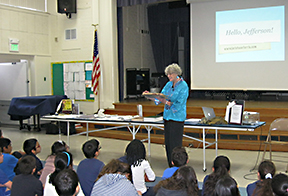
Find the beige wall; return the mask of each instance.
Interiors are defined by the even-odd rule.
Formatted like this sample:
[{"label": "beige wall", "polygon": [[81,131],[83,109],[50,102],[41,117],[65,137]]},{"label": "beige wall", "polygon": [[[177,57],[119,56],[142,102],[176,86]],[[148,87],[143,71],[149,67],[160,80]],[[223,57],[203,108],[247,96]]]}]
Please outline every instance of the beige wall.
[{"label": "beige wall", "polygon": [[[12,7],[0,5],[0,55],[1,59],[7,58],[12,61],[23,59],[27,59],[29,63],[30,96],[52,94],[51,79],[51,63],[56,62],[81,61],[92,60],[94,37],[94,26],[91,24],[97,24],[101,70],[101,84],[100,96],[96,97],[95,102],[87,102],[83,101],[79,102],[81,110],[85,113],[92,113],[97,111],[99,107],[104,108],[113,107],[113,102],[118,101],[119,92],[118,75],[118,64],[117,15],[117,0],[77,0],[77,14],[72,14],[71,19],[68,19],[65,14],[57,14],[57,0],[48,0],[48,8],[47,13],[36,11],[31,11]],[[153,57],[149,34],[142,34],[140,30],[148,30],[146,14],[146,6],[134,6],[132,7],[123,8],[124,40],[124,69],[133,67],[140,68],[150,68],[153,73],[155,70],[155,65]],[[20,40],[20,49],[19,53],[9,53],[8,38],[16,38]],[[77,33],[77,40],[65,41],[64,34],[66,29],[76,29]]]},{"label": "beige wall", "polygon": [[[29,65],[30,95],[38,95],[51,94],[51,62],[58,62],[92,60],[92,56],[94,39],[94,28],[91,24],[98,24],[98,36],[100,56],[100,61],[102,68],[102,80],[106,81],[102,83],[102,89],[100,92],[100,101],[98,104],[98,96],[94,102],[80,102],[81,111],[85,113],[92,113],[98,110],[99,104],[101,108],[112,107],[112,103],[118,100],[118,71],[117,48],[117,23],[116,0],[85,0],[77,1],[77,14],[72,14],[72,18],[68,19],[65,14],[57,14],[57,0],[48,0],[48,13],[27,10],[1,5],[0,6],[0,56],[10,61],[17,61],[21,59],[28,59]],[[8,41],[9,38],[16,38],[20,40],[19,45],[20,49],[18,53],[13,53],[9,52]],[[64,33],[66,29],[77,29],[77,40],[69,41],[64,41]]]},{"label": "beige wall", "polygon": [[[97,111],[99,107],[104,108],[113,107],[112,103],[118,100],[118,77],[117,44],[117,23],[116,0],[82,0],[77,2],[77,14],[73,14],[70,20],[63,14],[56,13],[56,1],[49,1],[48,7],[48,11],[50,14],[50,21],[51,29],[50,27],[51,39],[51,62],[79,61],[92,60],[94,37],[94,33],[95,27],[91,24],[97,24],[100,61],[101,67],[101,80],[100,101],[99,97],[96,97],[95,102],[79,102],[81,110],[85,113],[92,113]],[[66,41],[64,37],[65,29],[76,29],[77,33],[77,40]]]}]

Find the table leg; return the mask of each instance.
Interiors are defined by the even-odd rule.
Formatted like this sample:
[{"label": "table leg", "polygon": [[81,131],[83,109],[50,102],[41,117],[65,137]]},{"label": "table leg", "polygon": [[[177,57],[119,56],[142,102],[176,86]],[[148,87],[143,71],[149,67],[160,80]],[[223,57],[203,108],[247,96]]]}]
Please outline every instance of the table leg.
[{"label": "table leg", "polygon": [[219,130],[215,129],[215,143],[216,141],[215,146],[216,156],[217,158],[218,152],[218,131]]},{"label": "table leg", "polygon": [[37,131],[41,131],[40,118],[40,114],[38,114],[36,115],[37,119]]},{"label": "table leg", "polygon": [[58,133],[59,139],[59,140],[63,140],[61,138],[61,133],[60,122],[62,121],[58,121],[57,124],[58,124],[58,128],[59,134]]},{"label": "table leg", "polygon": [[69,147],[70,145],[69,137],[70,135],[70,124],[68,120],[67,122],[67,142]]},{"label": "table leg", "polygon": [[133,125],[132,128],[132,135],[133,141],[135,138],[135,134],[136,136],[135,129],[135,125]]},{"label": "table leg", "polygon": [[154,126],[145,126],[146,129],[148,133],[148,156],[151,157],[151,131],[153,127]]},{"label": "table leg", "polygon": [[205,141],[206,143],[205,138],[205,128],[201,129],[203,130],[203,170],[205,173],[207,169],[206,166],[206,157],[205,153],[206,149],[206,145]]},{"label": "table leg", "polygon": [[86,140],[88,140],[89,134],[89,126],[88,128],[89,123],[87,121],[86,126]]}]

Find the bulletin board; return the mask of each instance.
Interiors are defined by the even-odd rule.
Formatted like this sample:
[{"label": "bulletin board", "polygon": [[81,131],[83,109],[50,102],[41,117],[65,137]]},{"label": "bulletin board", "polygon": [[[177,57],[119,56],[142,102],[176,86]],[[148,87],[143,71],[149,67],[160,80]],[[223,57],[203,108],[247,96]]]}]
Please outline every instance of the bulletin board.
[{"label": "bulletin board", "polygon": [[51,63],[52,83],[52,95],[67,95],[71,99],[87,101],[91,100],[92,102],[94,99],[94,95],[92,89],[92,61],[75,61],[71,62],[63,62]]}]

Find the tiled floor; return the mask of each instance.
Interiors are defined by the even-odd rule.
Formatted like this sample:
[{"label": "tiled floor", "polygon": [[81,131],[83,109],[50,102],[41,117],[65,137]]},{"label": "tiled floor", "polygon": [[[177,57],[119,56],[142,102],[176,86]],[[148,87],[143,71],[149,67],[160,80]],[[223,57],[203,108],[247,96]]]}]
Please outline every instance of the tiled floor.
[{"label": "tiled floor", "polygon": [[[224,155],[228,156],[231,162],[231,174],[237,181],[240,187],[245,187],[250,183],[257,179],[257,170],[250,171],[255,165],[258,155],[258,151],[249,151],[227,150],[218,150],[218,155]],[[20,131],[18,126],[2,126],[0,129],[2,129],[4,137],[10,138],[12,142],[13,150],[22,150],[22,145],[24,140],[30,138],[36,138],[39,142],[42,148],[41,154],[37,154],[41,160],[45,160],[50,153],[50,148],[53,142],[59,139],[59,135],[46,135],[44,129],[40,132],[21,130]],[[211,149],[206,150],[206,161],[207,171],[203,172],[203,152],[201,148],[186,148],[189,155],[189,161],[188,165],[192,166],[196,170],[198,181],[202,182],[205,175],[211,172],[212,163],[215,156],[215,150]],[[99,140],[102,148],[99,158],[101,160],[105,163],[107,163],[114,158],[118,158],[124,154],[124,151],[129,141],[101,138],[95,138]],[[166,159],[164,146],[157,144],[151,144],[151,157],[148,157],[152,167],[157,176],[162,176],[163,171],[167,168],[167,164]],[[74,164],[78,165],[81,160],[85,158],[81,150],[83,144],[86,140],[86,136],[72,136],[70,139],[70,152],[73,154]],[[285,172],[286,168],[286,163],[275,162],[277,172]],[[67,141],[67,136],[61,135],[61,140]],[[262,152],[259,159],[261,159]]]}]

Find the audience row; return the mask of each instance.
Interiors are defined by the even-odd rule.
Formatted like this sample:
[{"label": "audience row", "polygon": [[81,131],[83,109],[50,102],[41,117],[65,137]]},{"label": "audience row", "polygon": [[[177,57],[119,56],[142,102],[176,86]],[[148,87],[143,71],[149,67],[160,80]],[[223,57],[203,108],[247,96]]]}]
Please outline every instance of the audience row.
[{"label": "audience row", "polygon": [[[178,147],[174,148],[171,155],[172,161],[172,167],[168,168],[163,172],[162,179],[155,186],[151,187],[146,186],[147,182],[155,181],[156,176],[149,162],[146,158],[146,150],[144,145],[140,140],[134,139],[127,145],[124,156],[117,159],[113,159],[106,165],[98,159],[101,147],[99,141],[94,139],[85,142],[82,147],[82,151],[86,158],[79,163],[76,171],[73,170],[73,155],[69,152],[69,148],[64,141],[57,141],[52,144],[51,149],[51,153],[45,161],[44,168],[37,154],[41,152],[41,147],[39,143],[35,138],[24,140],[23,147],[24,152],[12,152],[12,145],[10,139],[1,137],[0,142],[0,196],[24,196],[35,195],[40,196],[69,195],[73,196],[122,195],[151,195],[164,196],[169,195],[178,196],[240,196],[240,194],[236,180],[230,176],[230,159],[226,156],[217,156],[213,162],[212,173],[206,176],[203,181],[202,189],[198,189],[198,180],[193,167],[187,165],[189,160],[188,155],[184,147]],[[276,174],[276,168],[272,161],[264,161],[259,165],[258,172],[258,180],[252,183],[247,186],[247,196],[277,196],[288,195],[288,176],[284,174]],[[0,137],[2,133],[0,129]]]}]

